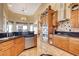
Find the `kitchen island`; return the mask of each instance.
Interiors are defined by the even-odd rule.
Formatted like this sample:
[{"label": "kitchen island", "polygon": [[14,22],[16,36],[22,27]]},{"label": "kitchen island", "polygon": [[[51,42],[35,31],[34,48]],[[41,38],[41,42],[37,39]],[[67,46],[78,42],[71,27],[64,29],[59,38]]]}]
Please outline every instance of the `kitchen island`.
[{"label": "kitchen island", "polygon": [[[0,38],[0,56],[15,56],[19,55],[23,50],[24,52],[25,46],[25,36],[24,36],[22,35],[17,35],[19,36],[14,36],[8,37]],[[36,48],[37,43],[36,38],[37,38],[35,34],[33,37],[32,35],[33,39],[32,39],[34,44],[33,48],[35,46]],[[30,37],[32,36],[26,36],[27,37],[31,38]],[[27,46],[27,43],[26,44]]]}]

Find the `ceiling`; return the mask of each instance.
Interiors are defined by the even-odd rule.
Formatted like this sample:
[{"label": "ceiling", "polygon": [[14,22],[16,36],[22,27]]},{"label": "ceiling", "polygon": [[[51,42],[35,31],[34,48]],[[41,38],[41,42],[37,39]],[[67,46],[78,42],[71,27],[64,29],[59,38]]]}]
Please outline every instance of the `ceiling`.
[{"label": "ceiling", "polygon": [[8,8],[13,12],[25,15],[29,15],[29,16],[34,14],[39,7],[40,7],[41,3],[8,3]]}]

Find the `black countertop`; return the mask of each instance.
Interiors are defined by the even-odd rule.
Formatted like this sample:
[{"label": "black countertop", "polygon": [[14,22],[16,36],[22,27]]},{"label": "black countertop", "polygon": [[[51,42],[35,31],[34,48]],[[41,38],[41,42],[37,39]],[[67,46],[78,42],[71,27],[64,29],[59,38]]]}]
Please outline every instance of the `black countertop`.
[{"label": "black countertop", "polygon": [[14,39],[22,37],[23,36],[14,36],[10,37],[0,38],[0,43],[6,42],[7,41],[14,40]]},{"label": "black countertop", "polygon": [[79,35],[79,32],[68,32],[56,31],[55,34],[58,35],[66,36],[73,37],[77,37],[78,39]]},{"label": "black countertop", "polygon": [[17,38],[24,37],[34,37],[36,34],[32,36],[25,36],[21,35],[17,36],[6,37],[0,38],[0,43],[2,43],[8,41],[13,40]]}]

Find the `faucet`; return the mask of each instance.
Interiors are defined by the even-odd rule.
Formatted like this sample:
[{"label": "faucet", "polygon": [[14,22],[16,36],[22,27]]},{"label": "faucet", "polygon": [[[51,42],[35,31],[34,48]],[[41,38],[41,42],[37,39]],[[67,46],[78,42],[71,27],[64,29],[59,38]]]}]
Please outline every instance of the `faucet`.
[{"label": "faucet", "polygon": [[7,38],[9,35],[7,31],[7,33]]}]

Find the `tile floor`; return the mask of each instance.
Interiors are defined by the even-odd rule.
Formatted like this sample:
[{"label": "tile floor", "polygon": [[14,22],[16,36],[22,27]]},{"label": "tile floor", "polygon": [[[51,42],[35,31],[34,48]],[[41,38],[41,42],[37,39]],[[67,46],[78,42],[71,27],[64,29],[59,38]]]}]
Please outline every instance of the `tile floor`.
[{"label": "tile floor", "polygon": [[27,49],[29,50],[25,50],[18,56],[37,56],[37,48],[35,47],[36,48]]}]

